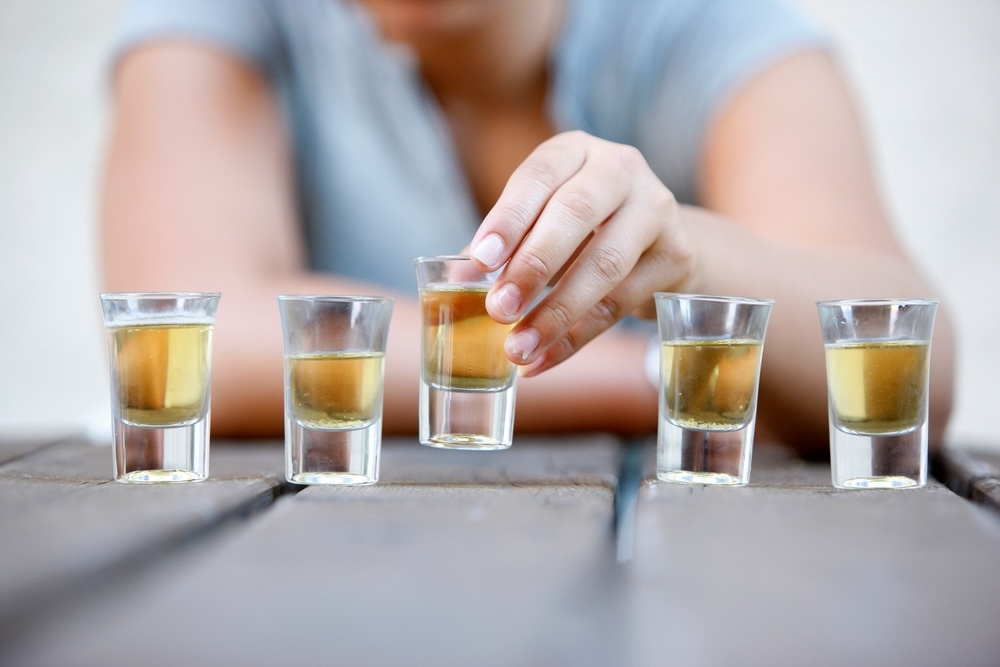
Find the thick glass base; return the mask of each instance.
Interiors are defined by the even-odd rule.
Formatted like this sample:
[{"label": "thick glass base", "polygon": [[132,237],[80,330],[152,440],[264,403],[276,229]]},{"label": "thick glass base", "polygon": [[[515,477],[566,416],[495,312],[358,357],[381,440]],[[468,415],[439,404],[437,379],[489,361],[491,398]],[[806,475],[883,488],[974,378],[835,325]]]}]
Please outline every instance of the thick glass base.
[{"label": "thick glass base", "polygon": [[208,476],[208,440],[209,420],[207,416],[203,420],[186,426],[167,428],[134,426],[116,419],[114,423],[114,477],[118,482],[145,484],[190,482],[205,480]]},{"label": "thick glass base", "polygon": [[288,481],[298,484],[313,485],[357,485],[374,484],[377,479],[362,475],[347,473],[311,472],[309,473],[301,473],[293,475]]},{"label": "thick glass base", "polygon": [[515,396],[515,386],[499,391],[477,391],[443,390],[421,382],[420,393],[420,423],[419,440],[422,445],[439,448],[467,450],[500,450],[508,448],[512,445]]},{"label": "thick glass base", "polygon": [[832,419],[830,425],[832,482],[835,487],[845,489],[895,489],[918,488],[926,485],[927,467],[927,426],[926,421],[921,427],[905,433],[892,435],[866,435],[846,432],[838,429]]},{"label": "thick glass base", "polygon": [[839,488],[854,489],[891,489],[914,488],[924,486],[919,481],[910,478],[895,476],[885,476],[883,477],[874,477],[850,479],[845,480],[838,484]]},{"label": "thick glass base", "polygon": [[446,449],[473,450],[500,450],[509,448],[510,444],[502,443],[492,439],[473,435],[461,434],[444,434],[430,438],[426,441],[420,443],[430,447]]},{"label": "thick glass base", "polygon": [[286,479],[291,483],[317,485],[359,485],[372,484],[378,481],[382,423],[378,420],[365,427],[351,430],[335,430],[307,429],[293,419],[286,417],[285,435]]},{"label": "thick glass base", "polygon": [[685,484],[717,485],[724,486],[744,485],[746,482],[741,482],[739,478],[727,474],[715,473],[694,472],[681,470],[677,471],[657,472],[658,479],[667,482]]},{"label": "thick glass base", "polygon": [[657,478],[665,482],[684,484],[695,484],[725,486],[740,486],[748,484],[749,480],[754,424],[753,419],[742,429],[723,431],[700,430],[680,427],[661,417],[659,427],[657,457]]},{"label": "thick glass base", "polygon": [[191,471],[179,470],[136,470],[128,473],[118,479],[118,482],[144,484],[202,481],[206,477],[197,475]]}]

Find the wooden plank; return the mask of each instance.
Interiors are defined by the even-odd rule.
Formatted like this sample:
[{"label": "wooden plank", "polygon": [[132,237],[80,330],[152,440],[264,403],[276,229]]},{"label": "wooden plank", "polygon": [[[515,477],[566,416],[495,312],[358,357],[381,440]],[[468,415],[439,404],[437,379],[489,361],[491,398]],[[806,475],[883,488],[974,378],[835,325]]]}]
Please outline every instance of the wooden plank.
[{"label": "wooden plank", "polygon": [[574,434],[551,437],[518,437],[510,449],[484,452],[436,449],[423,446],[411,438],[387,438],[383,444],[380,481],[387,483],[429,484],[502,484],[533,485],[546,484],[596,486],[615,489],[621,458],[621,443],[615,436],[601,434]]},{"label": "wooden plank", "polygon": [[0,438],[0,465],[10,462],[30,453],[51,445],[61,440],[57,438],[33,437],[17,437],[6,435]]},{"label": "wooden plank", "polygon": [[[45,623],[6,654],[10,664],[115,664],[173,665],[182,654],[185,661],[203,664],[267,665],[280,663],[393,665],[615,664],[621,651],[614,563],[613,507],[616,441],[603,440],[566,444],[559,452],[544,452],[543,442],[512,448],[503,456],[409,448],[397,451],[386,446],[383,471],[386,477],[410,479],[416,483],[393,481],[357,488],[311,487],[286,498],[245,524],[109,592],[67,616]],[[157,638],[176,638],[175,651],[151,643],[151,628]],[[574,450],[585,455],[574,461]]]},{"label": "wooden plank", "polygon": [[804,465],[775,472],[762,465],[746,488],[719,488],[647,483],[638,492],[635,553],[630,567],[629,643],[634,664],[649,664],[658,659],[686,665],[773,664],[843,665],[847,664],[994,665],[1000,653],[1000,523],[995,515],[961,499],[936,481],[926,488],[901,491],[841,491],[830,486],[828,465]]},{"label": "wooden plank", "polygon": [[973,490],[979,480],[1000,480],[1000,452],[972,449],[948,448],[933,459],[933,471],[936,477],[956,493],[965,498],[973,498]]},{"label": "wooden plank", "polygon": [[[389,437],[384,440],[381,452],[380,484],[475,485],[542,485],[593,486],[615,490],[622,461],[622,443],[617,437],[605,434],[572,434],[548,437],[521,437],[510,450],[480,452],[429,448],[408,437]],[[280,481],[287,492],[296,493],[309,487],[284,482],[284,444],[278,440],[224,441],[213,443],[211,453],[211,477],[231,479],[268,477]]]},{"label": "wooden plank", "polygon": [[970,500],[985,506],[996,512],[1000,512],[1000,479],[992,478],[990,479],[981,479],[976,481],[970,494]]},{"label": "wooden plank", "polygon": [[[531,485],[546,484],[615,487],[622,454],[620,439],[608,434],[572,434],[549,437],[519,437],[510,449],[498,451],[470,451],[437,449],[422,446],[412,437],[386,437],[383,442],[380,466],[380,483],[434,484],[508,484]],[[224,441],[211,445],[211,476],[222,474],[227,478],[268,476],[284,478],[284,444],[279,440]],[[307,488],[299,485],[289,485],[291,492]]]},{"label": "wooden plank", "polygon": [[120,484],[111,480],[111,449],[77,440],[63,442],[32,453],[0,467],[0,604],[0,645],[18,635],[54,607],[102,587],[116,572],[133,568],[162,556],[230,518],[255,511],[273,500],[279,487],[277,479],[214,479],[197,484],[144,486]]},{"label": "wooden plank", "polygon": [[[828,466],[808,465],[760,448],[749,488],[719,489],[646,483],[638,489],[635,558],[627,567],[614,567],[610,479],[617,468],[616,448],[597,439],[546,452],[544,442],[509,450],[505,457],[425,449],[404,440],[386,446],[382,484],[359,489],[309,488],[242,524],[227,524],[203,540],[105,581],[104,594],[40,619],[0,656],[2,664],[172,664],[177,661],[256,665],[291,660],[308,664],[646,664],[670,659],[679,664],[708,665],[744,662],[767,664],[992,664],[1000,651],[994,629],[1000,598],[1000,526],[995,515],[960,500],[938,483],[912,491],[837,491],[830,486]],[[213,447],[213,474],[261,475],[280,467],[280,442],[256,448]]]},{"label": "wooden plank", "polygon": [[[210,478],[223,480],[246,479],[266,479],[284,484],[284,445],[282,440],[228,440],[212,441],[210,451]],[[291,490],[293,485],[287,485]]]}]

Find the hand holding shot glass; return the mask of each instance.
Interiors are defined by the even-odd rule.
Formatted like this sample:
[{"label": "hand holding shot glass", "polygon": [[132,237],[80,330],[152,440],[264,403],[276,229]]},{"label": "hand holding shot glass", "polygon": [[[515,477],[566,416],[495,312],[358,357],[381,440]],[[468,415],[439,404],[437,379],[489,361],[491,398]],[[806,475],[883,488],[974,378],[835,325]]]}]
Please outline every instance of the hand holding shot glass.
[{"label": "hand holding shot glass", "polygon": [[661,349],[659,426],[657,452],[657,478],[666,482],[719,485],[746,485],[749,479],[760,370],[765,333],[773,301],[731,297],[657,293],[655,297]]},{"label": "hand holding shot glass", "polygon": [[897,300],[855,300],[821,301],[817,303],[826,353],[832,476],[833,485],[839,488],[905,488],[920,487],[926,485],[928,446],[927,424],[930,345],[937,303],[934,299],[901,299]]},{"label": "hand holding shot glass", "polygon": [[199,481],[208,477],[210,398],[211,337],[220,294],[216,293],[107,293],[100,295],[108,340],[112,399],[114,450],[114,478],[120,482],[143,483]]},{"label": "hand holding shot glass", "polygon": [[390,297],[302,296],[283,295],[278,297],[283,331],[285,356],[285,443],[286,477],[290,482],[302,484],[371,484],[378,480],[381,443],[385,352],[394,299]]},{"label": "hand holding shot glass", "polygon": [[424,445],[441,448],[480,450],[507,449],[512,443],[515,396],[516,366],[505,357],[504,340],[512,325],[498,323],[488,315],[485,304],[486,295],[496,276],[479,271],[468,257],[460,256],[419,257],[415,261],[422,312],[422,339],[419,428],[419,440]]}]

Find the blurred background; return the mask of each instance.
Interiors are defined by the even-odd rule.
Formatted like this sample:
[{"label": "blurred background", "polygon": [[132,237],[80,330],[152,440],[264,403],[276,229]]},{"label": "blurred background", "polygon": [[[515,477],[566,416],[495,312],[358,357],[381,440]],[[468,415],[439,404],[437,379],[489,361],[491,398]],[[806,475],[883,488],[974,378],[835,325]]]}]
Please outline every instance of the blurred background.
[{"label": "blurred background", "polygon": [[[0,4],[0,440],[49,437],[82,431],[103,435],[109,428],[110,413],[95,258],[99,174],[110,110],[106,61],[121,0],[3,0]],[[1000,113],[1000,1],[991,0],[793,0],[830,29],[866,117],[880,179],[901,234],[939,287],[957,325],[960,344],[956,411],[948,434],[952,446],[1000,449],[1000,431],[992,417],[1000,396],[995,379],[1000,375],[1000,312],[989,300],[1000,286]]]}]

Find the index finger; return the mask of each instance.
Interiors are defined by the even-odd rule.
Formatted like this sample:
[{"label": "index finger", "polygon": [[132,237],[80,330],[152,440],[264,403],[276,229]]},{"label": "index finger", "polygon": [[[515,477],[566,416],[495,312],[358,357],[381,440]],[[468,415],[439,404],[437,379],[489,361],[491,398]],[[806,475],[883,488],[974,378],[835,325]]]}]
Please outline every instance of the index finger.
[{"label": "index finger", "polygon": [[562,135],[558,135],[538,146],[513,172],[496,203],[487,214],[473,238],[471,245],[471,255],[484,271],[494,271],[503,266],[526,236],[549,200],[558,189],[582,168],[586,158],[586,152],[583,146],[568,140]]}]

